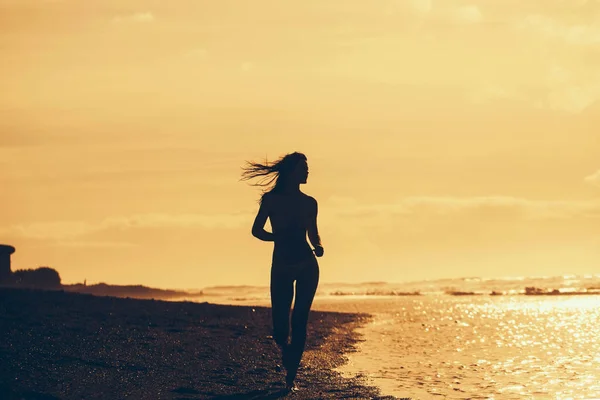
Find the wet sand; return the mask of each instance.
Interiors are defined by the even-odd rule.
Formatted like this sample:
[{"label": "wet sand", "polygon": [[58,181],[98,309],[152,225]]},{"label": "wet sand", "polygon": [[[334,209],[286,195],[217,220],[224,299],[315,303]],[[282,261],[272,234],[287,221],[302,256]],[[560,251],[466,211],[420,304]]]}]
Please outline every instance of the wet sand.
[{"label": "wet sand", "polygon": [[286,394],[284,390],[284,371],[277,367],[280,363],[278,350],[270,337],[270,308],[259,307],[227,306],[206,303],[174,302],[103,297],[59,291],[46,291],[0,288],[0,399],[273,399],[280,398],[303,399],[382,399],[375,388],[366,386],[360,380],[344,378],[332,369],[345,363],[344,353],[355,351],[353,346],[359,339],[354,330],[369,318],[365,315],[326,312],[312,312],[309,324],[309,337],[303,363],[297,378],[298,392]]}]

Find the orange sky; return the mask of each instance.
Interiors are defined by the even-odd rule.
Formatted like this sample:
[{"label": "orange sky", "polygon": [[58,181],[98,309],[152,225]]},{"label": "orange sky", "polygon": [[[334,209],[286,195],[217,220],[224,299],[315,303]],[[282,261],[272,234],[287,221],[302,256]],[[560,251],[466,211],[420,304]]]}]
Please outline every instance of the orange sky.
[{"label": "orange sky", "polygon": [[0,185],[3,202],[0,211],[0,243],[14,244],[13,269],[48,265],[58,269],[64,282],[104,282],[175,288],[197,288],[217,284],[268,284],[271,246],[249,235],[259,192],[238,180],[242,161],[300,151],[307,153],[311,174],[305,190],[320,203],[320,228],[327,255],[321,260],[322,282],[397,281],[469,276],[502,276],[600,273],[600,2],[591,0],[381,1],[346,0],[264,1],[0,0]]}]

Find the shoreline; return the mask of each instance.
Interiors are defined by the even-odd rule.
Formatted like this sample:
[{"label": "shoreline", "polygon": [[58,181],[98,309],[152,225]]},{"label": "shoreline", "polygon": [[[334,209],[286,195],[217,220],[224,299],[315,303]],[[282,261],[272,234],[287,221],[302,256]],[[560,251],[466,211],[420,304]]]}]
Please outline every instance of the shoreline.
[{"label": "shoreline", "polygon": [[[0,288],[0,356],[4,360],[0,367],[0,397],[8,399],[115,399],[127,397],[137,399],[253,399],[286,398],[284,388],[284,371],[277,367],[280,363],[278,349],[270,337],[270,309],[265,307],[225,305],[109,297],[54,291]],[[347,361],[346,353],[356,352],[355,344],[360,340],[356,329],[368,321],[368,315],[311,311],[307,346],[297,380],[298,391],[288,396],[295,399],[394,399],[390,396],[381,396],[378,389],[357,378],[346,378],[335,370]]]}]

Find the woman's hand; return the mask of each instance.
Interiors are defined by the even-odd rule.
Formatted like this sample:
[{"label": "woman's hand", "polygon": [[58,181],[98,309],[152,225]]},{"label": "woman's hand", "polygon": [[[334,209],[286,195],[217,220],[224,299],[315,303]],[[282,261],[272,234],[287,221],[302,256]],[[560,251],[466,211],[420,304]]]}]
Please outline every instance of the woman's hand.
[{"label": "woman's hand", "polygon": [[316,256],[318,257],[322,257],[324,254],[324,248],[321,246],[316,246],[314,250],[313,250]]}]

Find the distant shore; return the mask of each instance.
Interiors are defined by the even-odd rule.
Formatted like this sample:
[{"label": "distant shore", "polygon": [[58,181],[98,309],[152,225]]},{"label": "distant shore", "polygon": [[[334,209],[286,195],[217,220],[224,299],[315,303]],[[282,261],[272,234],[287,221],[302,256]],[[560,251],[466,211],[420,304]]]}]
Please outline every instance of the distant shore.
[{"label": "distant shore", "polygon": [[[205,303],[174,302],[103,297],[58,291],[0,288],[0,382],[0,398],[5,399],[188,399],[266,399],[285,398],[278,350],[270,337],[270,309],[261,307],[223,306]],[[352,351],[357,339],[354,329],[365,321],[365,315],[324,312],[311,312],[306,354],[297,381],[299,391],[288,396],[294,399],[380,398],[376,388],[365,386],[360,380],[344,378],[332,369],[344,364],[344,352]]]},{"label": "distant shore", "polygon": [[158,299],[165,300],[187,298],[196,298],[204,296],[202,291],[191,292],[180,290],[163,289],[153,288],[141,285],[120,285],[101,283],[89,285],[83,284],[65,284],[61,285],[62,290],[71,292],[103,296],[126,297],[141,299]]}]

